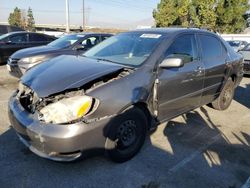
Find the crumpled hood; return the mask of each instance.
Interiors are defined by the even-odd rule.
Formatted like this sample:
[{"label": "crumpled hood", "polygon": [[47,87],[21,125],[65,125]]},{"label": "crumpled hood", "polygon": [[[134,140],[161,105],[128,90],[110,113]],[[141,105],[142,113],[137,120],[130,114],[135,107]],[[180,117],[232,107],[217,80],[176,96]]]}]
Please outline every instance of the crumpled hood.
[{"label": "crumpled hood", "polygon": [[38,65],[31,69],[21,78],[21,82],[25,85],[34,90],[39,97],[46,97],[53,94],[69,89],[76,88],[80,87],[87,83],[100,77],[117,71],[124,68],[123,66],[116,64],[96,60],[80,56],[66,55],[62,55],[48,61]]},{"label": "crumpled hood", "polygon": [[52,53],[57,51],[61,49],[54,47],[46,45],[47,46],[43,46],[27,48],[19,50],[13,54],[12,53],[11,58],[15,59],[19,59],[27,57],[41,55],[49,53]]}]

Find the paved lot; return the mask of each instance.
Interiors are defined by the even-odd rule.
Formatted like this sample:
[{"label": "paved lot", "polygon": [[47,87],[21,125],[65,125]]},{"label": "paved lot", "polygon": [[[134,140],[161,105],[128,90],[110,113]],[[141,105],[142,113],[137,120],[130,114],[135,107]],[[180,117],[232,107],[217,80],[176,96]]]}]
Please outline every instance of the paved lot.
[{"label": "paved lot", "polygon": [[241,84],[237,89],[235,99],[229,109],[223,112],[216,111],[206,106],[183,115],[167,123],[160,125],[157,130],[149,135],[144,146],[139,154],[130,161],[122,164],[116,164],[101,156],[88,159],[73,163],[59,163],[40,158],[33,154],[20,143],[13,130],[11,130],[7,114],[7,100],[17,84],[17,80],[9,77],[3,65],[0,68],[0,187],[143,187],[147,188],[164,187],[227,187],[229,188],[240,187],[246,182],[250,175],[250,78],[244,78]]}]

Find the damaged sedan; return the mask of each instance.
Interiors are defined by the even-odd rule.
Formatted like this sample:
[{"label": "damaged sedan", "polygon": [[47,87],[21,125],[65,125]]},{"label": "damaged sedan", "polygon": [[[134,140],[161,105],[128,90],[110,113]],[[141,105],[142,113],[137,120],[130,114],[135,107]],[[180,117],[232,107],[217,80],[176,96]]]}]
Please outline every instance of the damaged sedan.
[{"label": "damaged sedan", "polygon": [[122,162],[129,160],[139,151],[143,144],[148,130],[154,128],[161,123],[198,107],[208,104],[218,110],[224,110],[228,108],[233,98],[234,91],[243,77],[242,64],[242,56],[233,51],[227,43],[214,33],[199,29],[170,28],[168,29],[157,29],[137,30],[119,34],[108,39],[94,47],[82,55],[77,56],[69,55],[64,55],[54,58],[35,67],[29,71],[21,78],[18,90],[11,97],[9,103],[9,116],[11,124],[21,141],[32,151],[42,157],[58,161],[71,161],[83,157],[94,151],[105,151],[113,161]]}]

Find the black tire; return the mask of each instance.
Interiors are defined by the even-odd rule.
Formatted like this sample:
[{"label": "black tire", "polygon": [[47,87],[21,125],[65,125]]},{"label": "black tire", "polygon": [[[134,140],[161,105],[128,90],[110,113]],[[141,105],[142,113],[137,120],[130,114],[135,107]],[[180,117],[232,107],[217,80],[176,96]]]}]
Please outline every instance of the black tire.
[{"label": "black tire", "polygon": [[111,126],[108,133],[108,137],[106,139],[106,143],[105,145],[107,153],[110,159],[115,162],[120,162],[118,163],[124,162],[130,159],[139,152],[145,140],[147,129],[147,120],[145,115],[141,109],[134,107],[125,111],[125,112],[118,116],[112,121]]},{"label": "black tire", "polygon": [[234,86],[234,81],[233,83],[231,76],[227,81],[222,90],[218,98],[214,100],[211,104],[211,105],[214,109],[222,111],[222,110],[226,110],[230,105],[234,96],[235,87]]}]

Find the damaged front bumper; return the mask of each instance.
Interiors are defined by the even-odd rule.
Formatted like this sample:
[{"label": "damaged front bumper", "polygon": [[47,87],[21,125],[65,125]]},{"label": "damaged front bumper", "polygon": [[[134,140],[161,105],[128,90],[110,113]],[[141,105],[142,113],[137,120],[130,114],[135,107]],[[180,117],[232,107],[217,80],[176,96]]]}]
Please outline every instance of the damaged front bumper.
[{"label": "damaged front bumper", "polygon": [[99,150],[105,148],[105,141],[104,130],[110,121],[110,118],[105,118],[101,120],[92,122],[87,124],[82,122],[71,124],[60,125],[52,124],[46,124],[39,121],[35,115],[30,113],[23,108],[18,99],[14,96],[10,97],[9,106],[9,118],[12,126],[17,133],[20,139],[31,151],[40,156],[46,158],[57,161],[72,161],[82,156],[84,157],[84,152],[92,151],[96,149]]},{"label": "damaged front bumper", "polygon": [[250,61],[249,60],[245,60],[243,65],[245,66],[243,68],[244,74],[250,75]]}]

